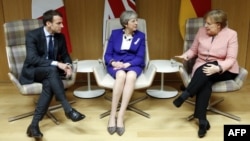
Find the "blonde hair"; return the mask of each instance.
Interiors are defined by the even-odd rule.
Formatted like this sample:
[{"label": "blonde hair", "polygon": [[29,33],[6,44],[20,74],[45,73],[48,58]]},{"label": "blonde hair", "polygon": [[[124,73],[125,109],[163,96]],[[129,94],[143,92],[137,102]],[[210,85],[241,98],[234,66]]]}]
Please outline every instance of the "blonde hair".
[{"label": "blonde hair", "polygon": [[205,14],[204,18],[205,20],[209,17],[216,23],[220,24],[221,26],[221,28],[223,28],[227,26],[227,15],[223,10],[215,9],[210,11],[206,14]]}]

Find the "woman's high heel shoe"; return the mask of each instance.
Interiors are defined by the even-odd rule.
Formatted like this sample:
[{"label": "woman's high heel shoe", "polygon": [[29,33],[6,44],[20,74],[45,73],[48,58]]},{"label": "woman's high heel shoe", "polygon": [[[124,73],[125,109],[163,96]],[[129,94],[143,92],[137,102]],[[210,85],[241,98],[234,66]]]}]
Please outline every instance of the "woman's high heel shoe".
[{"label": "woman's high heel shoe", "polygon": [[123,135],[125,131],[125,127],[118,127],[117,126],[116,131],[119,136]]},{"label": "woman's high heel shoe", "polygon": [[111,135],[114,134],[116,131],[116,126],[112,126],[114,127],[107,127],[107,129],[110,135],[111,133]]},{"label": "woman's high heel shoe", "polygon": [[[116,124],[115,126],[109,127],[107,127],[107,130],[109,133],[111,135],[115,133],[117,129]],[[116,118],[115,121],[116,123]]]},{"label": "woman's high heel shoe", "polygon": [[201,138],[205,136],[208,129],[209,130],[210,129],[210,125],[208,121],[206,120],[201,120],[200,119],[199,124],[198,136]]},{"label": "woman's high heel shoe", "polygon": [[123,122],[123,127],[118,127],[117,125],[116,131],[119,136],[123,135],[125,131],[125,124]]}]

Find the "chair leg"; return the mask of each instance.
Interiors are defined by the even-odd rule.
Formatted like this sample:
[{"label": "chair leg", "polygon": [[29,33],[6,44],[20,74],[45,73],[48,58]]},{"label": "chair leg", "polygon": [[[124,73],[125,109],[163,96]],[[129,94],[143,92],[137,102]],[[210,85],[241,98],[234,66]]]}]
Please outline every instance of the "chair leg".
[{"label": "chair leg", "polygon": [[[187,117],[188,122],[189,121],[193,119],[194,119],[194,115],[192,113],[191,115]],[[190,104],[195,105],[195,102],[188,99],[184,102],[186,102]]]},{"label": "chair leg", "polygon": [[223,101],[224,101],[224,98],[222,97],[217,100],[211,103],[210,102],[208,108],[209,110],[211,106],[212,107],[218,104]]},{"label": "chair leg", "polygon": [[235,120],[239,121],[242,119],[239,117],[225,112],[223,112],[213,107],[210,107],[209,111],[222,115]]},{"label": "chair leg", "polygon": [[[132,105],[137,103],[148,98],[148,96],[143,96],[145,97],[141,97],[137,99],[130,101],[128,105],[127,109],[137,113],[138,114],[139,114],[145,117],[150,118],[150,115],[147,113],[137,108],[136,108],[133,106]],[[111,110],[110,110],[106,112],[105,112],[100,115],[100,118],[106,117],[106,116],[110,115]],[[112,101],[112,97],[107,96],[103,97],[107,100]],[[120,108],[120,102],[117,109],[118,112]]]},{"label": "chair leg", "polygon": [[[241,119],[240,117],[224,112],[221,111],[213,107],[214,106],[218,104],[224,100],[224,98],[222,97],[217,100],[211,103],[210,102],[207,108],[207,110],[213,112],[227,117],[235,120],[240,121]],[[190,100],[188,100],[184,101],[190,104],[195,105],[195,102]],[[194,117],[193,113],[192,115],[188,116],[187,119],[189,121],[193,119]]]},{"label": "chair leg", "polygon": [[187,117],[188,122],[189,121],[193,119],[194,119],[194,114],[191,114],[191,115]]},{"label": "chair leg", "polygon": [[186,102],[190,104],[195,105],[195,102],[188,99],[184,102]]},{"label": "chair leg", "polygon": [[[60,123],[58,119],[52,114],[53,111],[58,109],[63,107],[62,106],[61,104],[57,104],[59,105],[50,106],[48,109],[47,113],[46,114],[55,124],[59,125]],[[70,104],[72,104],[76,102],[77,101],[69,101]]]},{"label": "chair leg", "polygon": [[[105,117],[109,115],[110,115],[111,110],[109,110],[105,112],[100,115],[100,119]],[[121,106],[118,106],[117,111],[119,111],[120,107]]]},{"label": "chair leg", "polygon": [[32,112],[30,112],[22,114],[12,117],[8,118],[9,123],[10,122],[24,118],[34,115],[34,111]]},{"label": "chair leg", "polygon": [[129,103],[127,108],[130,110],[135,112],[145,117],[150,118],[150,115],[147,113],[135,107],[133,107],[133,104],[135,104],[139,102],[148,98],[148,96],[143,96],[145,97],[141,97],[137,99],[133,100]]},{"label": "chair leg", "polygon": [[[52,114],[52,111],[58,109],[62,107],[62,105],[60,104],[52,106],[49,107],[47,112],[46,114],[51,120],[52,118],[52,120],[55,124],[59,125],[60,123],[56,117]],[[34,111],[33,111],[31,112],[30,112],[22,114],[12,117],[8,118],[9,123],[10,122],[25,118],[30,116],[34,115]],[[69,101],[70,104],[72,104],[76,102],[77,101]]]},{"label": "chair leg", "polygon": [[[101,114],[100,115],[100,119],[105,117],[109,115],[110,115],[111,110],[109,110]],[[108,96],[104,96],[105,99],[109,101],[112,101],[112,97]],[[120,108],[120,102],[117,109],[118,112]]]},{"label": "chair leg", "polygon": [[58,119],[51,113],[53,112],[47,111],[46,115],[56,124],[59,125],[60,123]]},{"label": "chair leg", "polygon": [[104,96],[105,99],[107,100],[112,101],[112,97],[108,96]]},{"label": "chair leg", "polygon": [[134,112],[136,112],[136,113],[148,118],[150,118],[150,115],[147,113],[137,108],[132,106],[128,106],[128,109]]}]

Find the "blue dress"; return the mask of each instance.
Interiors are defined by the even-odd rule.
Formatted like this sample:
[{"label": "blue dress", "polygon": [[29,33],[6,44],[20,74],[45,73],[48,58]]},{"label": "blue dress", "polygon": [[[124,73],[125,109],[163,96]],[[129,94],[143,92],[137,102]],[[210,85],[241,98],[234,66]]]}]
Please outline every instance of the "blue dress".
[{"label": "blue dress", "polygon": [[119,69],[114,71],[113,67],[110,62],[113,61],[120,61],[124,63],[129,63],[132,65],[131,66],[122,70],[128,71],[132,70],[136,72],[137,76],[138,77],[142,72],[145,66],[145,52],[146,54],[145,45],[145,35],[142,31],[137,30],[134,32],[132,41],[129,49],[127,50],[122,50],[121,47],[123,39],[123,33],[124,35],[123,29],[116,29],[112,31],[110,38],[108,42],[107,48],[105,53],[104,58],[108,73],[114,78],[115,78],[116,73]]}]

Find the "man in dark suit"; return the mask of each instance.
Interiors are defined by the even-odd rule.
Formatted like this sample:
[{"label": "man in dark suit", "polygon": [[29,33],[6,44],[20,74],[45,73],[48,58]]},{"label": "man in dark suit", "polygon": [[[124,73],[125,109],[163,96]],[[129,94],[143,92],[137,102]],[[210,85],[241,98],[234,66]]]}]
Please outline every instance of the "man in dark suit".
[{"label": "man in dark suit", "polygon": [[39,122],[43,117],[45,115],[54,94],[56,99],[56,100],[60,101],[65,112],[66,117],[70,119],[75,122],[83,119],[85,116],[71,107],[65,96],[64,86],[61,77],[62,73],[66,78],[70,78],[72,74],[72,61],[69,55],[67,50],[65,38],[61,31],[63,27],[63,23],[62,15],[58,12],[54,10],[48,10],[43,15],[43,22],[44,26],[31,31],[27,33],[26,38],[26,48],[27,52],[26,59],[24,63],[21,75],[19,79],[21,84],[29,84],[35,82],[41,82],[43,86],[43,89],[37,104],[34,115],[32,121],[27,130],[27,135],[30,137],[40,138],[44,135],[40,131],[39,126]]}]

